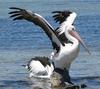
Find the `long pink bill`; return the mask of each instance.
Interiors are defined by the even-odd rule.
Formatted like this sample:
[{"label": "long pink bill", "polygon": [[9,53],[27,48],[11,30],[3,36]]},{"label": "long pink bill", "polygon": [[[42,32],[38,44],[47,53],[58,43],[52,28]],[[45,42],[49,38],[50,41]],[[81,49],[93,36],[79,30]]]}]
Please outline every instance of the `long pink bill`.
[{"label": "long pink bill", "polygon": [[79,39],[79,41],[88,53],[91,54],[88,48],[80,36],[75,30],[71,30],[70,32],[72,36],[74,36],[78,41]]}]

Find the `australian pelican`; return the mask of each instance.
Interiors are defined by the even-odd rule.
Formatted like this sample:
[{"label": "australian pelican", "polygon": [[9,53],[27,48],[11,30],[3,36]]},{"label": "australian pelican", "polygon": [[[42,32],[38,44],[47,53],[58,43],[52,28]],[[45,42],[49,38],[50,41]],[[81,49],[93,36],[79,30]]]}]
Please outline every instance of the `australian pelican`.
[{"label": "australian pelican", "polygon": [[54,69],[53,63],[52,63],[48,57],[33,57],[35,58],[31,58],[31,59],[25,67],[27,68],[30,73],[29,77],[33,77],[42,78],[50,78],[51,75]]},{"label": "australian pelican", "polygon": [[[73,24],[75,19],[77,15],[75,12],[67,11],[55,11],[53,12],[54,16],[53,17],[56,22],[59,22],[60,26],[55,30],[47,21],[46,19],[45,19],[40,15],[36,13],[31,13],[33,12],[24,9],[13,7],[9,8],[13,10],[13,11],[8,14],[12,14],[11,15],[10,17],[14,17],[13,21],[14,20],[23,20],[23,19],[33,23],[36,25],[40,26],[42,29],[47,35],[48,36],[52,43],[53,48],[53,52],[51,54],[51,58],[50,58],[54,63],[54,68],[55,66],[54,70],[60,73],[62,73],[63,76],[67,74],[67,76],[63,78],[66,80],[68,80],[68,82],[70,82],[69,71],[70,66],[72,62],[77,56],[79,52],[80,44],[81,43],[88,53],[90,53],[87,47],[84,43],[83,41],[76,31],[76,30]],[[38,69],[40,65],[42,66],[40,62],[36,61],[31,61],[30,65],[32,65],[31,68],[34,64],[34,69],[32,69],[36,71],[34,71],[35,73]],[[45,70],[45,66],[43,69],[43,74]],[[39,66],[36,68],[35,70],[35,66]],[[42,73],[42,67],[40,72]],[[52,71],[51,68],[50,71]],[[35,64],[36,63],[38,64]],[[53,68],[53,65],[52,66]],[[50,69],[50,66],[49,67]]]}]

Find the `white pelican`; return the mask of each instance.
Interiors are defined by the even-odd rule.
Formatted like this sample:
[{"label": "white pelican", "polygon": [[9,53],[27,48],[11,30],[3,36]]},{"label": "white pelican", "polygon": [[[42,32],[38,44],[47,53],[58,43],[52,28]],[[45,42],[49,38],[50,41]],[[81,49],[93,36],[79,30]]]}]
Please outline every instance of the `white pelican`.
[{"label": "white pelican", "polygon": [[29,75],[30,79],[31,77],[44,78],[50,78],[51,75],[54,69],[53,63],[49,61],[51,60],[47,57],[33,57],[35,58],[31,58],[31,59],[25,67],[27,68],[30,73]]},{"label": "white pelican", "polygon": [[[54,62],[55,70],[56,71],[60,73],[64,76],[65,81],[69,82],[70,83],[71,83],[69,75],[69,69],[72,62],[77,56],[79,52],[79,44],[80,42],[89,54],[89,51],[87,47],[84,43],[83,41],[76,31],[74,26],[73,25],[75,19],[77,15],[75,12],[67,11],[58,11],[52,12],[56,15],[53,16],[55,20],[55,21],[60,23],[60,26],[56,29],[58,30],[54,30],[54,28],[40,15],[36,13],[31,13],[33,12],[24,9],[13,7],[9,8],[15,10],[11,12],[10,11],[11,16],[9,17],[14,17],[13,21],[14,20],[20,20],[24,19],[28,21],[32,22],[36,25],[40,26],[42,29],[47,35],[51,41],[52,43],[53,48],[53,52],[51,54],[51,60]],[[37,66],[40,66],[38,65],[34,64]]]}]

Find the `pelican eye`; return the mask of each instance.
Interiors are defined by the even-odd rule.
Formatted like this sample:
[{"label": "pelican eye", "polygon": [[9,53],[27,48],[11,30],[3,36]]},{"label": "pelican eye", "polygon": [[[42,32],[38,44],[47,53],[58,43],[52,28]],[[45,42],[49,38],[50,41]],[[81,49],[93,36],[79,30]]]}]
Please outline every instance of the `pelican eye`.
[{"label": "pelican eye", "polygon": [[73,26],[72,30],[75,31],[75,28]]}]

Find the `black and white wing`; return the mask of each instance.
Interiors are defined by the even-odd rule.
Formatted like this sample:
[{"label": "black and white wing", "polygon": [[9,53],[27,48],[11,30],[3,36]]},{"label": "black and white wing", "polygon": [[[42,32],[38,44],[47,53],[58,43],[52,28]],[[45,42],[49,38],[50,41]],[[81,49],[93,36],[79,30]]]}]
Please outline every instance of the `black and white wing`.
[{"label": "black and white wing", "polygon": [[68,10],[64,11],[57,11],[51,12],[54,14],[53,17],[56,22],[59,22],[60,26],[56,29],[56,33],[57,33],[59,38],[62,42],[63,43],[67,43],[70,41],[66,38],[65,33],[65,29],[66,25],[67,27],[71,25],[73,25],[75,19],[77,15],[75,12],[72,12]]},{"label": "black and white wing", "polygon": [[77,15],[75,12],[72,12],[68,10],[64,11],[55,11],[51,13],[54,13],[53,17],[55,21],[60,23],[60,24],[66,21],[67,25],[72,25]]},{"label": "black and white wing", "polygon": [[14,11],[12,11],[8,14],[11,14],[10,18],[11,17],[15,18],[12,20],[23,20],[23,19],[34,23],[34,24],[39,26],[43,29],[41,30],[45,30],[44,31],[47,35],[51,41],[53,46],[54,47],[52,48],[57,50],[57,53],[60,49],[60,45],[62,44],[63,45],[59,39],[57,35],[54,30],[54,28],[45,20],[47,19],[45,19],[40,15],[36,13],[31,13],[33,12],[24,9],[13,7],[9,8],[13,10]]}]

